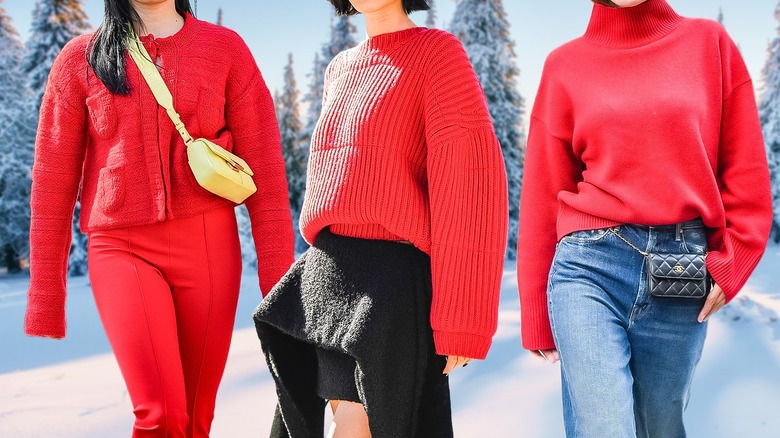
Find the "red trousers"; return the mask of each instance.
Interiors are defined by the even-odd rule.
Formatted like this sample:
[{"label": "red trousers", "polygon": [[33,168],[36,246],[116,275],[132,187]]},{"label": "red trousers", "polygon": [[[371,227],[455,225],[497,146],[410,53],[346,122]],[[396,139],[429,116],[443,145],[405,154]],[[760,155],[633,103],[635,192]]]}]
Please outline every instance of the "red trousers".
[{"label": "red trousers", "polygon": [[132,437],[208,437],[212,421],[218,387],[222,377],[231,340],[239,292],[242,262],[234,209],[224,208],[188,218],[176,219],[150,225],[95,232],[89,234],[89,271],[92,287],[100,317],[124,378],[134,407],[135,419]]}]

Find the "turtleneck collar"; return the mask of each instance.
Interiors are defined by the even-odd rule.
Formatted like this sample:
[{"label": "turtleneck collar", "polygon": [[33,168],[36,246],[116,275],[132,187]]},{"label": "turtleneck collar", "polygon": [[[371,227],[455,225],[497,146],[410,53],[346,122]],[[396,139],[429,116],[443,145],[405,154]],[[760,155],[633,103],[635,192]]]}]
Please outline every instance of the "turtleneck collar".
[{"label": "turtleneck collar", "polygon": [[176,33],[170,36],[162,38],[156,38],[151,33],[140,37],[141,41],[146,45],[153,43],[159,47],[172,46],[177,46],[179,47],[187,43],[196,32],[198,27],[198,20],[189,13],[185,13],[183,27]]},{"label": "turtleneck collar", "polygon": [[418,34],[428,29],[424,27],[413,27],[408,29],[377,35],[373,37],[369,37],[360,44],[367,50],[375,50],[386,51],[409,38]]},{"label": "turtleneck collar", "polygon": [[630,48],[643,46],[659,39],[673,31],[682,19],[665,0],[648,0],[643,3],[633,7],[623,8],[615,8],[594,4],[590,21],[584,37],[588,40],[600,45],[618,48]]}]

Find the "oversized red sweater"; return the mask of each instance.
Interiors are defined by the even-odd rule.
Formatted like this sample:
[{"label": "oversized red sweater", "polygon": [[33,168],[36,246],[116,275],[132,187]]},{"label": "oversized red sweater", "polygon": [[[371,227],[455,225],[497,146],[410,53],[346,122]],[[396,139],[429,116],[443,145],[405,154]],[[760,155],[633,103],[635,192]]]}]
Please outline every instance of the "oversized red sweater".
[{"label": "oversized red sweater", "polygon": [[326,70],[323,112],[313,135],[305,201],[300,222],[304,237],[311,243],[325,226],[336,234],[370,239],[407,240],[431,256],[433,289],[431,322],[438,354],[485,358],[497,325],[497,312],[507,233],[507,193],[505,168],[482,89],[460,42],[452,35],[439,30],[415,28],[373,37],[338,55]]},{"label": "oversized red sweater", "polygon": [[[83,232],[141,225],[188,216],[234,204],[199,187],[187,162],[186,147],[163,108],[159,106],[134,62],[127,56],[127,76],[132,91],[126,96],[111,94],[86,63],[85,54],[91,34],[78,37],[63,47],[52,68],[41,108],[32,177],[30,283],[25,329],[27,334],[60,338],[65,336],[65,305],[67,264],[74,207],[80,188],[81,214],[80,224]],[[259,261],[260,289],[266,294],[293,262],[293,239],[284,164],[272,99],[248,48],[236,32],[186,16],[183,28],[171,37],[156,39],[150,35],[141,39],[152,57],[159,60],[162,75],[174,97],[174,104],[192,136],[208,138],[245,159],[254,171],[258,192],[246,200]]]},{"label": "oversized red sweater", "polygon": [[650,0],[633,8],[612,8],[596,5],[585,35],[564,45],[549,54],[532,114],[522,192],[518,261],[518,282],[521,300],[523,343],[529,350],[554,348],[547,308],[547,280],[557,240],[573,231],[608,227],[626,223],[650,225],[672,224],[701,217],[709,231],[708,270],[730,300],[741,289],[765,250],[772,217],[768,170],[752,83],[738,49],[721,26],[712,21],[679,17],[665,0]]}]

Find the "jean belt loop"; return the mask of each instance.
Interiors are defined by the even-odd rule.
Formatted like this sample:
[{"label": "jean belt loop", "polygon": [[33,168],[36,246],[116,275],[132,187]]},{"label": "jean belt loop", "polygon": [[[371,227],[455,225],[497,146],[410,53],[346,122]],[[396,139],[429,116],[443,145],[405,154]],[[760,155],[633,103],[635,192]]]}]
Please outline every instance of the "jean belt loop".
[{"label": "jean belt loop", "polygon": [[675,241],[679,242],[680,240],[681,242],[681,236],[683,232],[683,230],[682,223],[678,223],[676,226]]}]

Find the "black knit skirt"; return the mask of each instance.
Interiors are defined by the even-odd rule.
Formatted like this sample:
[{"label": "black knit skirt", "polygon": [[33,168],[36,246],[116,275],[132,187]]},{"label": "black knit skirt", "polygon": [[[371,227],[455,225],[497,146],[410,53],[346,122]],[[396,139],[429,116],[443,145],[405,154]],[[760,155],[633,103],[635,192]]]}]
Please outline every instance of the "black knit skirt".
[{"label": "black knit skirt", "polygon": [[293,266],[255,311],[254,319],[269,368],[276,382],[279,403],[271,437],[323,437],[325,398],[362,402],[368,414],[372,437],[453,437],[448,379],[442,373],[447,360],[435,353],[430,322],[431,289],[430,260],[426,254],[410,245],[388,241],[359,239],[334,235],[326,229],[320,232],[313,245]]}]

